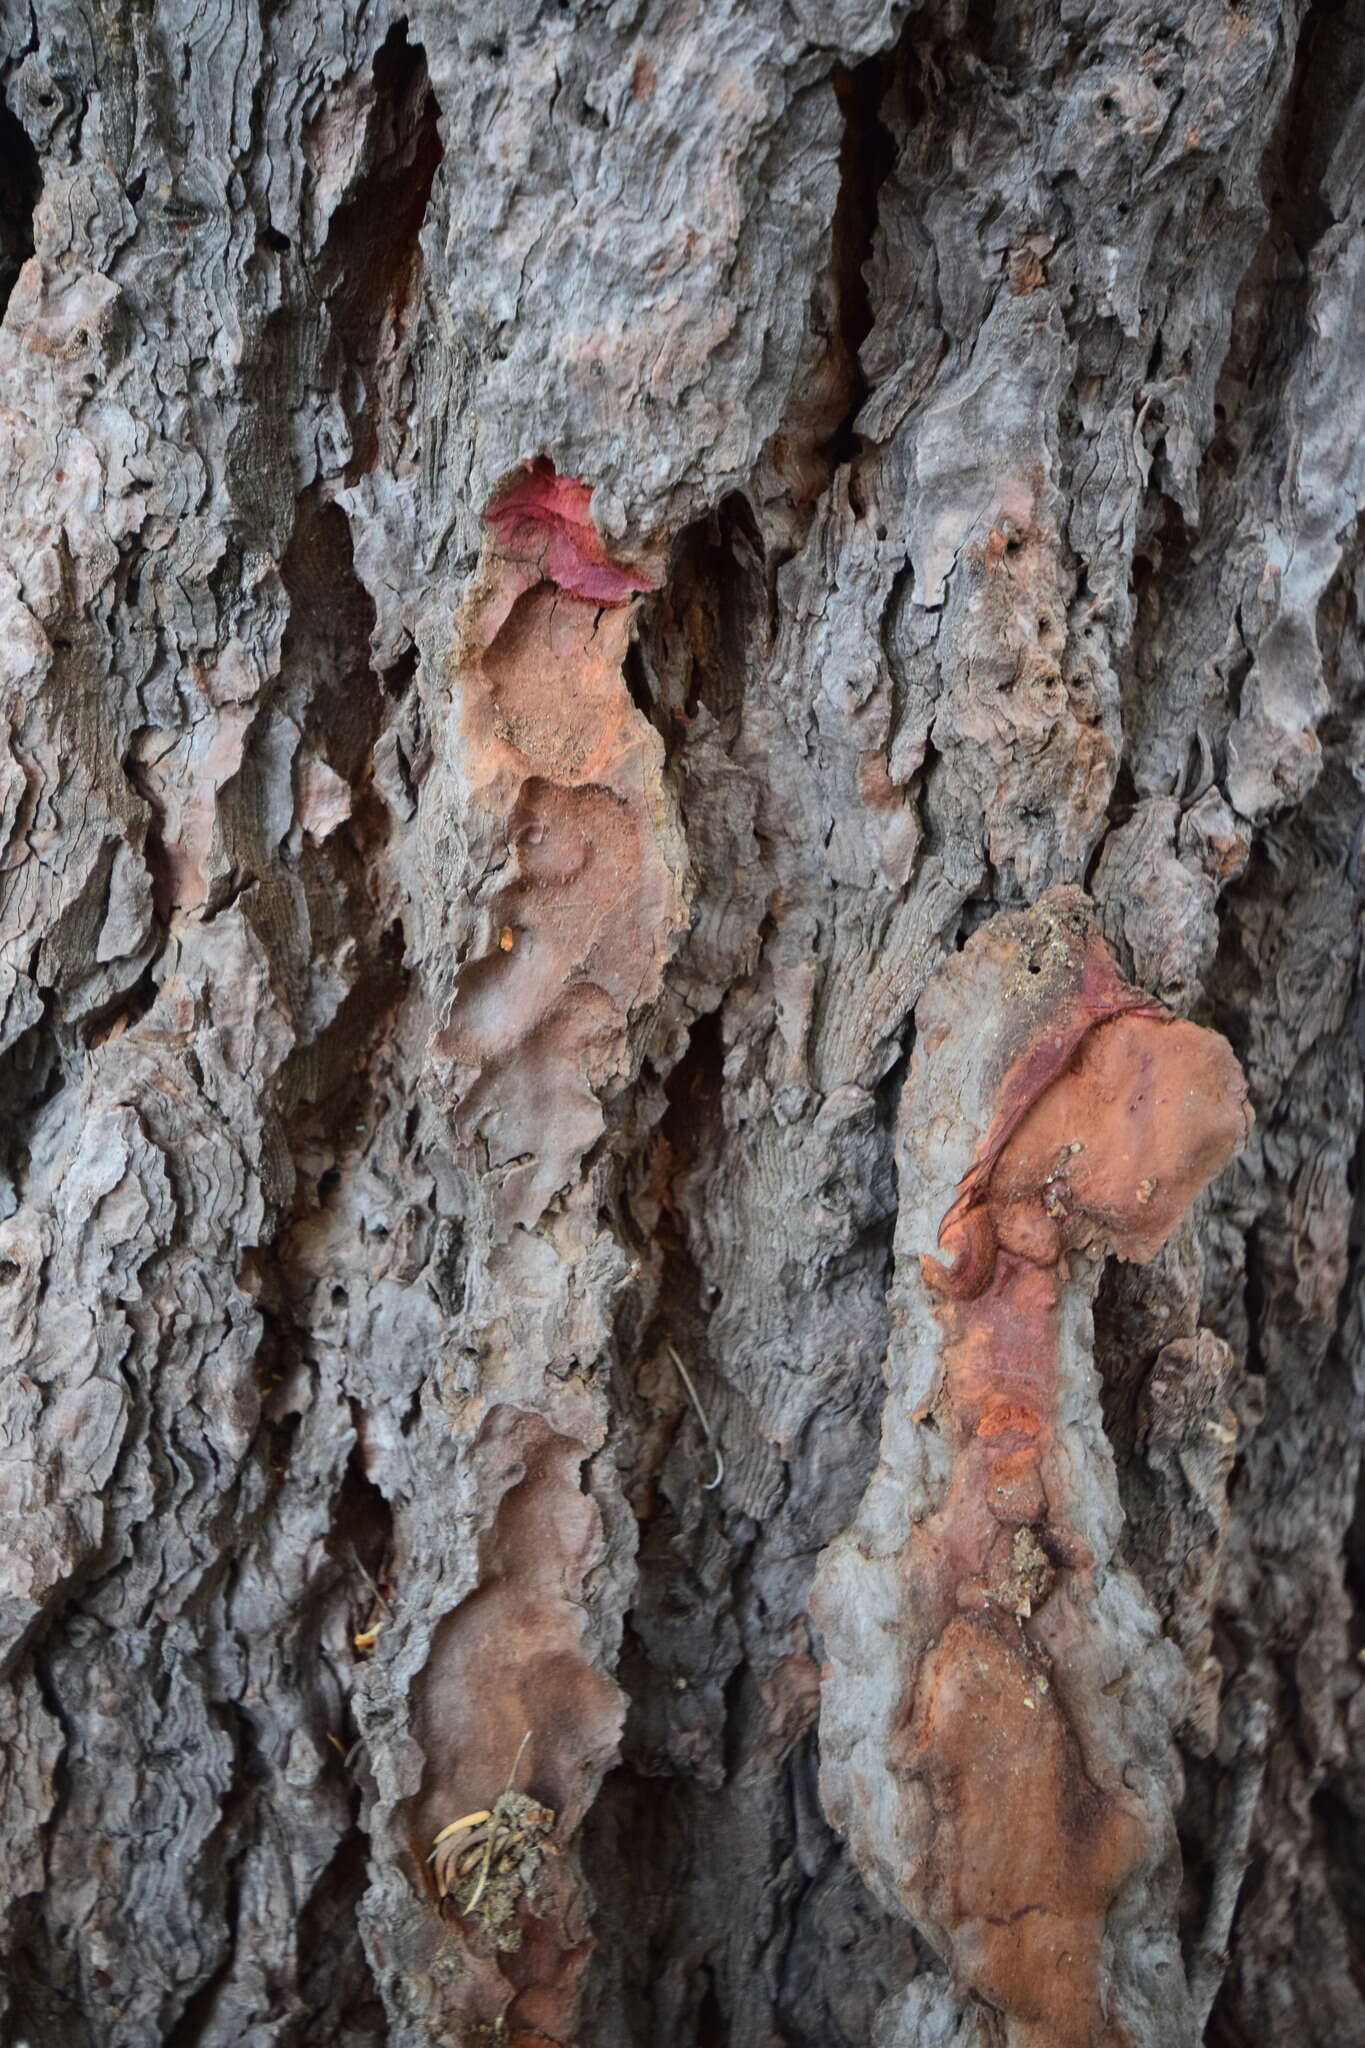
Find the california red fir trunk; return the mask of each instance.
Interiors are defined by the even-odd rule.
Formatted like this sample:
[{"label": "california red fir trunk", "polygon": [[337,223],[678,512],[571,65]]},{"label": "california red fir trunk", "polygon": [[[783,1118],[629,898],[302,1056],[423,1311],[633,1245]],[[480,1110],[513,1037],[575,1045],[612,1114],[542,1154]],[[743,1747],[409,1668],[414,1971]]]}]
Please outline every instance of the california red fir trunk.
[{"label": "california red fir trunk", "polygon": [[0,54],[0,2037],[35,2048],[470,2048],[1043,2048],[1351,2048],[1365,2036],[1359,1224],[1365,15],[1346,5],[711,0],[7,2]]}]

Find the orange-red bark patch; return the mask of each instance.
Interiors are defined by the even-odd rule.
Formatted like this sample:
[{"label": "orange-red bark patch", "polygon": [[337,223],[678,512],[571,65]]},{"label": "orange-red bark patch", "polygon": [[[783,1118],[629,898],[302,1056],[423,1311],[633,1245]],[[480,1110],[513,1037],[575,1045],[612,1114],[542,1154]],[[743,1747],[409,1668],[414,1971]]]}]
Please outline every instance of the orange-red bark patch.
[{"label": "orange-red bark patch", "polygon": [[932,1413],[954,1448],[951,1484],[939,1511],[914,1528],[906,1562],[939,1615],[907,1700],[899,1767],[928,1785],[935,1819],[932,1852],[906,1889],[950,1937],[961,1976],[1012,2020],[1011,2041],[1050,2048],[1093,2048],[1122,2038],[1104,2017],[1100,1952],[1108,1908],[1148,1848],[1142,1810],[1120,1782],[1087,1759],[1083,1730],[1103,1721],[1104,1700],[1079,1695],[1085,1675],[1054,1668],[1035,1617],[1061,1591],[1078,1602],[1075,1626],[1085,1628],[1083,1576],[1095,1562],[1067,1522],[1070,1453],[1058,1434],[1060,1307],[1069,1252],[1087,1245],[1145,1261],[1159,1249],[1196,1195],[1237,1149],[1249,1125],[1244,1084],[1231,1048],[1217,1035],[1176,1019],[1119,980],[1100,941],[1092,938],[1070,1008],[1038,1019],[1006,1077],[995,1116],[942,1222],[942,1259],[922,1262],[943,1334],[943,1373]]}]

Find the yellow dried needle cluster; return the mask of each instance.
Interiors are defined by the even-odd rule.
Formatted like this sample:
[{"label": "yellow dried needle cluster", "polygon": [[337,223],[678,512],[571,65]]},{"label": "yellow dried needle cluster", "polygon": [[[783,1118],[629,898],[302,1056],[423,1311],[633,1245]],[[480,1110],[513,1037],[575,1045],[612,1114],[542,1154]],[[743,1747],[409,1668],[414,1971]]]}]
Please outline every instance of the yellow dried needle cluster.
[{"label": "yellow dried needle cluster", "polygon": [[492,1808],[476,1810],[447,1825],[436,1837],[429,1857],[439,1898],[459,1918],[477,1918],[500,1950],[511,1951],[521,1946],[521,1930],[512,1924],[516,1908],[534,1881],[545,1853],[553,1853],[548,1839],[556,1821],[555,1811],[510,1788],[499,1795]]}]

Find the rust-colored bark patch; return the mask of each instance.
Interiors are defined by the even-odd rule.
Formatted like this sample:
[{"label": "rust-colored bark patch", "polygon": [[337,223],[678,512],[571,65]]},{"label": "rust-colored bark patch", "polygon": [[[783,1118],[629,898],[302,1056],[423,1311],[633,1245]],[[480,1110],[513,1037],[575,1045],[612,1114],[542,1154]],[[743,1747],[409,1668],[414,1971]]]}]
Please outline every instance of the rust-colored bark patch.
[{"label": "rust-colored bark patch", "polygon": [[[619,1688],[597,1668],[585,1646],[584,1583],[601,1554],[602,1532],[596,1507],[578,1484],[584,1451],[532,1414],[498,1409],[489,1420],[484,1447],[506,1487],[480,1553],[480,1585],[439,1626],[414,1699],[413,1726],[426,1766],[408,1830],[413,1867],[433,1902],[462,1936],[463,1968],[451,1988],[451,2018],[489,2026],[532,2026],[559,2040],[571,2041],[579,1982],[591,1949],[585,1908],[571,1861],[561,1856],[579,1826],[587,1799],[616,1750],[623,1710]],[[482,1849],[467,1873],[428,1862],[435,1842],[453,1822],[487,1813],[502,1829],[474,1820],[466,1832]]]},{"label": "rust-colored bark patch", "polygon": [[[998,1110],[943,1222],[939,1242],[951,1262],[923,1261],[942,1333],[943,1372],[933,1414],[953,1447],[953,1478],[941,1509],[914,1530],[906,1567],[930,1584],[940,1620],[907,1701],[900,1768],[927,1785],[936,1822],[923,1873],[907,1873],[907,1894],[949,1938],[963,1978],[1014,2021],[1013,2041],[1081,2048],[1122,2038],[1104,2019],[1100,1965],[1106,1911],[1147,1847],[1141,1811],[1122,1785],[1087,1757],[1087,1735],[1103,1718],[1103,1700],[1077,1697],[1089,1664],[1059,1664],[1056,1644],[1084,1629],[1084,1578],[1094,1562],[1067,1524],[1069,1454],[1057,1431],[1059,1308],[1070,1250],[1101,1247],[1140,1261],[1154,1256],[1198,1192],[1229,1159],[1249,1128],[1245,1089],[1232,1051],[1218,1035],[1177,1020],[1120,981],[1100,941],[1092,936],[1067,1005],[1032,1017],[1000,1091]],[[1039,1620],[1054,1601],[1075,1610],[1049,1628]]]},{"label": "rust-colored bark patch", "polygon": [[1106,1908],[1141,1849],[1141,1821],[1117,1793],[1094,1784],[1047,1670],[1018,1619],[995,1613],[957,1616],[949,1623],[923,1671],[909,1761],[927,1777],[941,1818],[930,1879],[935,1917],[954,1933],[957,1965],[975,1989],[1053,2048],[1086,2048],[1104,2037],[1098,1998],[1098,1962]]},{"label": "rust-colored bark patch", "polygon": [[462,618],[458,675],[463,701],[463,766],[472,801],[501,824],[506,849],[486,905],[485,945],[465,966],[435,1053],[451,1066],[462,1135],[478,1142],[502,1189],[502,1207],[510,1220],[532,1223],[603,1128],[601,1098],[629,1067],[629,1016],[657,994],[664,961],[686,918],[681,883],[682,854],[663,790],[661,742],[631,698],[622,670],[633,622],[628,600],[647,585],[643,572],[611,563],[587,516],[587,487],[536,464],[498,496],[489,512],[490,552]]},{"label": "rust-colored bark patch", "polygon": [[612,561],[590,517],[591,488],[580,479],[559,475],[543,457],[528,466],[493,497],[486,514],[499,553],[506,558],[536,565],[545,579],[571,595],[599,604],[623,604],[636,594],[656,587],[654,578],[641,566]]},{"label": "rust-colored bark patch", "polygon": [[1081,892],[1061,889],[982,928],[928,985],[898,1121],[901,1215],[883,1454],[855,1523],[822,1559],[812,1603],[828,1652],[821,1702],[821,1782],[828,1809],[881,1897],[899,1901],[951,1964],[957,1982],[995,2010],[1004,2048],[1122,2048],[1154,1995],[1168,1996],[1176,2029],[1186,2008],[1168,1876],[1174,1837],[1169,1739],[1180,1714],[1177,1668],[1118,1553],[1119,1513],[1089,1354],[1090,1300],[1103,1254],[1148,1260],[1245,1136],[1250,1120],[1241,1072],[1223,1039],[1173,1016],[1119,977]]}]

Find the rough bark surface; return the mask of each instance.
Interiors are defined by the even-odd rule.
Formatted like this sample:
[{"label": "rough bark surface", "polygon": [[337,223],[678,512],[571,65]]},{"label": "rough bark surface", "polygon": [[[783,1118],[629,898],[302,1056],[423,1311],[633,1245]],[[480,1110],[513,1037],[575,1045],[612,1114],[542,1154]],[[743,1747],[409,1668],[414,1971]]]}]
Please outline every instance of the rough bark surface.
[{"label": "rough bark surface", "polygon": [[[999,2048],[1013,2023],[998,1980],[947,1968],[954,1932],[871,1859],[820,1762],[821,1668],[881,1610],[856,1571],[827,1647],[810,1609],[818,1559],[843,1557],[910,1359],[902,1335],[924,1166],[894,1140],[925,984],[1058,885],[1084,886],[1124,979],[1234,1046],[1256,1116],[1250,1141],[1150,1261],[1100,1276],[1076,1464],[1101,1511],[1107,1591],[1086,1622],[1134,1753],[1105,1762],[1141,1811],[1148,1848],[1090,1886],[1106,1976],[1068,2042],[1122,2021],[1134,2048],[1350,2048],[1365,2037],[1365,1690],[1361,1675],[1360,895],[1365,739],[1365,9],[1343,4],[837,0],[136,0],[4,0],[0,49],[0,1332],[0,2031],[30,2048],[485,2042],[616,2048]],[[988,1004],[927,999],[955,1075],[988,1069]],[[981,1132],[952,1132],[954,1184]]]}]

